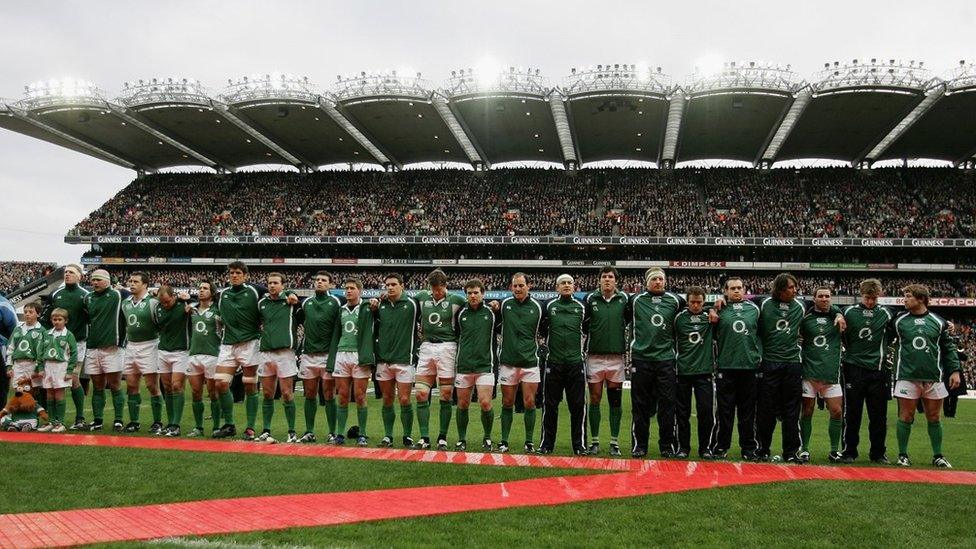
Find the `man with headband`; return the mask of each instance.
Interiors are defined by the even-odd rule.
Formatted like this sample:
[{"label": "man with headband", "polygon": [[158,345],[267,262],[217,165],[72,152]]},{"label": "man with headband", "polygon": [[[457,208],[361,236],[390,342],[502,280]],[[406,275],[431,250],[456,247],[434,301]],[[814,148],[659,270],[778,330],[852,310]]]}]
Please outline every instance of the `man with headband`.
[{"label": "man with headband", "polygon": [[125,395],[120,388],[120,383],[123,366],[125,332],[126,322],[122,310],[122,301],[129,295],[111,287],[111,277],[105,269],[97,269],[91,274],[90,279],[93,290],[83,298],[84,312],[89,321],[88,328],[87,348],[84,363],[84,371],[91,376],[93,386],[92,393],[93,422],[89,428],[90,431],[102,431],[106,387],[111,391],[114,414],[113,430],[121,432],[123,428],[123,408],[125,404]]}]

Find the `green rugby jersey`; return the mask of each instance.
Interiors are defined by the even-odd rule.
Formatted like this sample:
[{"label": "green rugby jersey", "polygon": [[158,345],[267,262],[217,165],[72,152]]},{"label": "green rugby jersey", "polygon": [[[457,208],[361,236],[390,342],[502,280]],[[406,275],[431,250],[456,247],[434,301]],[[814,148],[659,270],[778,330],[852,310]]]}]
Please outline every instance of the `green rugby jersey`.
[{"label": "green rugby jersey", "polygon": [[895,359],[895,379],[899,381],[904,380],[938,382],[942,380],[944,372],[962,371],[954,342],[948,330],[948,323],[930,310],[920,315],[915,315],[907,311],[898,315],[894,322],[894,333],[897,340]]},{"label": "green rugby jersey", "polygon": [[185,303],[178,301],[168,310],[160,304],[157,311],[159,326],[159,351],[188,351],[190,343],[190,315],[186,310]]},{"label": "green rugby jersey", "polygon": [[75,335],[77,342],[85,341],[88,336],[88,325],[89,321],[85,306],[85,296],[90,292],[77,284],[64,285],[55,290],[51,295],[48,309],[44,313],[42,324],[47,328],[51,328],[50,315],[54,308],[64,308],[68,313],[68,318],[66,324],[67,329]]},{"label": "green rugby jersey", "polygon": [[803,378],[834,383],[840,383],[841,345],[841,331],[835,323],[836,312],[832,309],[822,312],[812,308],[806,313],[801,321],[800,330],[802,341],[802,352]]},{"label": "green rugby jersey", "polygon": [[122,302],[122,309],[126,322],[126,338],[129,343],[136,343],[159,339],[159,318],[158,314],[159,304],[158,300],[146,294],[138,303],[131,295]]},{"label": "green rugby jersey", "polygon": [[758,305],[751,301],[746,300],[738,302],[728,302],[718,313],[719,318],[716,327],[717,357],[717,369],[735,369],[756,370],[762,358],[759,335],[759,328],[760,310]]},{"label": "green rugby jersey", "polygon": [[547,361],[552,364],[578,364],[583,362],[585,357],[584,344],[584,336],[587,330],[587,318],[584,305],[571,296],[567,297],[558,297],[549,301],[546,306],[547,328],[547,344],[548,352]]},{"label": "green rugby jersey", "polygon": [[216,311],[216,307],[212,305],[202,310],[198,304],[192,309],[190,319],[192,329],[190,338],[189,355],[196,355],[219,356],[219,349],[221,338],[220,333],[220,318]]},{"label": "green rugby jersey", "polygon": [[693,375],[708,374],[713,371],[714,341],[712,326],[709,322],[708,313],[705,309],[700,314],[693,314],[686,308],[677,314],[674,320],[674,332],[677,350],[676,355],[677,375]]},{"label": "green rugby jersey", "polygon": [[801,363],[800,325],[806,310],[804,302],[797,297],[788,302],[782,302],[773,297],[757,297],[752,299],[758,302],[760,309],[759,331],[762,349],[762,360],[766,362],[791,363]]},{"label": "green rugby jersey", "polygon": [[99,292],[94,290],[85,296],[83,302],[89,324],[87,344],[89,348],[96,349],[123,345],[125,340],[126,320],[122,312],[123,295],[119,290],[112,288],[107,288]]},{"label": "green rugby jersey", "polygon": [[269,293],[263,296],[258,302],[258,308],[261,321],[260,346],[260,351],[270,351],[282,349],[297,349],[297,338],[296,307],[287,302],[288,296],[294,293],[289,291],[284,291],[275,296]]},{"label": "green rugby jersey", "polygon": [[326,353],[330,351],[335,324],[339,321],[342,304],[339,298],[327,292],[316,293],[302,302],[300,310],[300,322],[304,328],[304,334],[302,344],[302,353]]},{"label": "green rugby jersey", "polygon": [[499,308],[501,326],[500,363],[507,366],[518,367],[539,367],[539,353],[538,338],[546,331],[545,324],[547,322],[545,309],[538,300],[529,295],[524,300],[520,301],[513,296],[508,297],[501,301]]},{"label": "green rugby jersey", "polygon": [[424,290],[417,293],[414,298],[420,305],[421,329],[423,341],[432,342],[452,342],[457,341],[457,327],[455,323],[457,314],[466,304],[466,300],[458,295],[449,293],[442,300],[435,300],[430,291]]},{"label": "green rugby jersey", "polygon": [[871,370],[881,370],[885,362],[885,354],[889,341],[889,334],[894,316],[888,307],[880,306],[869,308],[859,303],[846,308],[843,313],[847,323],[847,327],[842,336],[845,347],[843,357],[843,363]]},{"label": "green rugby jersey", "polygon": [[[8,346],[11,361],[24,360],[36,362],[40,360],[40,346],[45,330],[39,322],[31,326],[21,323],[17,325],[12,334]],[[5,375],[2,371],[0,375]]]},{"label": "green rugby jersey", "polygon": [[260,329],[261,316],[258,310],[258,302],[263,295],[267,293],[266,289],[249,283],[245,283],[239,286],[231,286],[223,289],[218,293],[217,308],[223,327],[222,344],[229,345],[251,341],[259,338],[261,334]]},{"label": "green rugby jersey", "polygon": [[679,311],[685,307],[684,299],[673,293],[666,291],[658,295],[645,291],[634,295],[631,299],[631,319],[634,335],[631,345],[631,355],[633,361],[656,362],[670,361],[675,359],[674,320]]},{"label": "green rugby jersey", "polygon": [[77,363],[77,342],[73,335],[69,330],[65,329],[59,332],[53,329],[44,331],[39,349],[42,360],[46,362],[67,362],[67,372],[72,373]]},{"label": "green rugby jersey", "polygon": [[458,335],[458,348],[456,358],[457,374],[489,373],[493,371],[497,361],[497,335],[500,324],[500,316],[484,303],[476,309],[466,304],[457,315]]},{"label": "green rugby jersey", "polygon": [[336,352],[353,352],[358,353],[358,360],[360,365],[370,365],[375,364],[374,341],[373,332],[374,334],[375,315],[367,303],[361,301],[355,305],[347,303],[340,308],[340,318],[333,328],[332,348],[329,355],[328,370],[333,371]]},{"label": "green rugby jersey", "polygon": [[376,314],[375,347],[376,362],[380,363],[401,364],[414,364],[418,345],[417,334],[417,326],[419,319],[420,308],[415,300],[403,293],[400,298],[395,302],[388,299],[381,300]]},{"label": "green rugby jersey", "polygon": [[613,354],[622,354],[626,352],[626,327],[631,317],[630,306],[630,300],[626,293],[618,290],[609,299],[605,298],[599,289],[587,295],[585,299],[586,313],[589,320],[587,334],[587,353],[596,355]]}]

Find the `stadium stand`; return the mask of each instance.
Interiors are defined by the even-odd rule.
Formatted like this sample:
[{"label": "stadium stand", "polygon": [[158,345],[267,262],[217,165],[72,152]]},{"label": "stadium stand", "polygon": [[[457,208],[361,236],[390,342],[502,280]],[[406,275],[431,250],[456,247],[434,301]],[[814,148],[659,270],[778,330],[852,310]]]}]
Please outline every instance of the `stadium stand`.
[{"label": "stadium stand", "polygon": [[5,295],[50,273],[56,269],[56,265],[48,262],[29,262],[7,261],[5,262],[0,262],[0,293]]},{"label": "stadium stand", "polygon": [[933,168],[858,170],[839,168],[756,170],[717,168],[676,170],[594,169],[571,174],[561,170],[498,169],[487,172],[452,170],[409,170],[393,174],[373,171],[300,173],[288,172],[255,172],[224,175],[164,173],[137,179],[74,228],[73,235],[579,235],[837,237],[967,237],[976,235],[976,197],[969,191],[973,175],[960,170]]}]

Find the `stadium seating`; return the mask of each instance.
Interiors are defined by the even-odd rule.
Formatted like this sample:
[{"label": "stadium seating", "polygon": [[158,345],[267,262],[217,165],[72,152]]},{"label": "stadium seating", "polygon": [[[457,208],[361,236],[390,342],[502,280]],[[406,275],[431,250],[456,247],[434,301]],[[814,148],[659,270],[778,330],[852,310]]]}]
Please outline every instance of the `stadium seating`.
[{"label": "stadium seating", "polygon": [[55,269],[56,265],[44,262],[0,262],[0,293],[5,295],[10,293],[16,289],[46,275]]}]

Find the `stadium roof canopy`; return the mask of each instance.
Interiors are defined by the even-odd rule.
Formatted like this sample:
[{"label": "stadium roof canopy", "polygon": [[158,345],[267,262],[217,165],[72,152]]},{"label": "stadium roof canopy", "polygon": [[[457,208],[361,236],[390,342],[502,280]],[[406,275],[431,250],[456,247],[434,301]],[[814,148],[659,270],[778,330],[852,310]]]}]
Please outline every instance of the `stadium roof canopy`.
[{"label": "stadium roof canopy", "polygon": [[323,91],[302,78],[275,73],[230,80],[220,94],[211,94],[196,80],[179,78],[153,79],[124,84],[120,97],[109,100],[96,85],[71,78],[26,85],[23,100],[0,102],[0,126],[129,168],[147,172],[175,166],[202,166],[225,172],[256,164],[281,164],[309,170],[336,163],[373,163],[392,169],[419,162],[462,162],[481,169],[506,161],[541,161],[561,163],[569,168],[606,160],[641,160],[668,166],[691,160],[743,160],[757,166],[798,159],[830,159],[863,166],[879,160],[936,159],[960,164],[976,162],[976,64],[961,62],[944,79],[932,78],[922,63],[872,59],[828,64],[807,82],[789,67],[751,62],[726,64],[720,71],[694,74],[678,85],[660,69],[623,63],[573,69],[560,85],[553,85],[536,69],[510,67],[492,71],[457,70],[440,87],[422,78],[420,73],[399,74],[395,71],[339,76],[330,90]]}]

